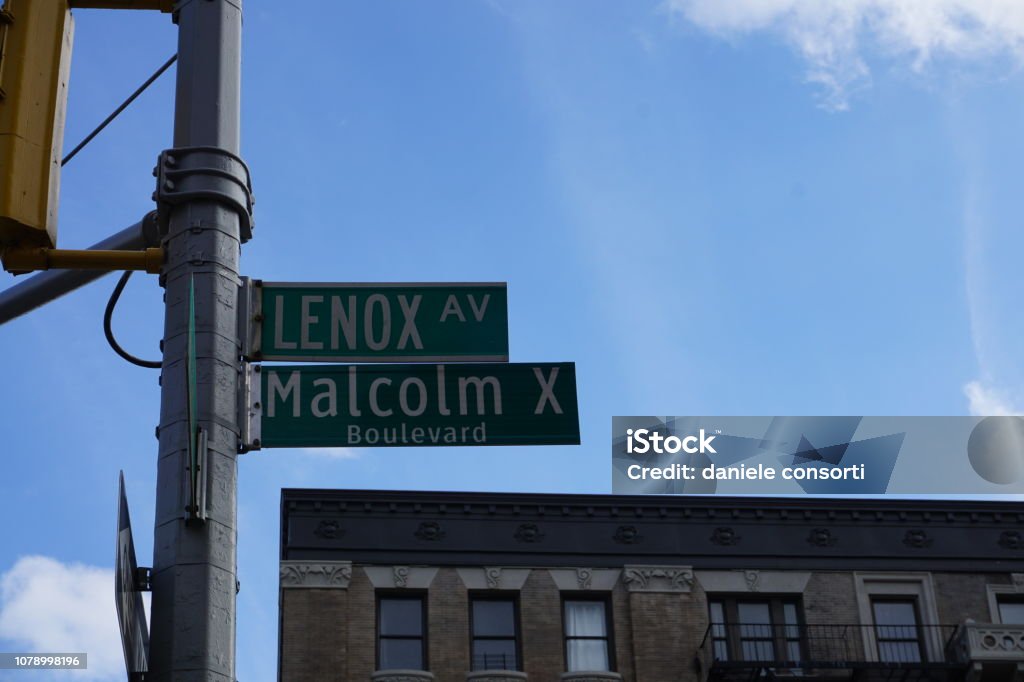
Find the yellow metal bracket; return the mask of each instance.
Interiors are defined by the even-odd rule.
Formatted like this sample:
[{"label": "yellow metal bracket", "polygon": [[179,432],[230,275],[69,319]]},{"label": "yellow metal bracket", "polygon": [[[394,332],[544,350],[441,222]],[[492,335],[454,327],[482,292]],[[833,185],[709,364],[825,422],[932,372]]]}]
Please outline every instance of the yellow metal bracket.
[{"label": "yellow metal bracket", "polygon": [[13,248],[2,253],[3,269],[16,275],[37,270],[60,269],[86,269],[112,271],[130,270],[158,274],[164,261],[164,248],[149,248],[137,251],[93,250],[76,250],[37,248]]}]

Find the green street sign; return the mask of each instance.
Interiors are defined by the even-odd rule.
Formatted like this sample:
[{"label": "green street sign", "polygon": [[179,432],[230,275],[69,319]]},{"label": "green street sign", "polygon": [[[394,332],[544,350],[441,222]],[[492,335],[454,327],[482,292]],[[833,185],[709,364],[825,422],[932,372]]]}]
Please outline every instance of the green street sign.
[{"label": "green street sign", "polygon": [[371,362],[508,361],[507,289],[505,283],[288,283],[247,281],[245,321],[246,357],[251,360],[276,360],[298,362]]},{"label": "green street sign", "polygon": [[281,366],[251,366],[249,380],[249,421],[244,439],[250,447],[353,447],[580,444],[574,363],[454,364]]}]

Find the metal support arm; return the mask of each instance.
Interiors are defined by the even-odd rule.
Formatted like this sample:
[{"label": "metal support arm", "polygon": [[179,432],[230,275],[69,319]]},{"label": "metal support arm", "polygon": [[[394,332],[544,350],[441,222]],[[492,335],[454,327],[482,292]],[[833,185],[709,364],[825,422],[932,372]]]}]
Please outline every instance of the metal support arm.
[{"label": "metal support arm", "polygon": [[131,250],[77,250],[38,248],[24,249],[11,249],[3,253],[3,266],[6,271],[17,274],[39,270],[62,269],[87,269],[107,271],[124,270],[142,270],[152,274],[159,274],[164,255],[163,249],[158,247],[135,251]]},{"label": "metal support arm", "polygon": [[[104,276],[107,272],[95,270],[52,270],[35,275],[5,290],[0,293],[0,325],[10,321],[61,296]],[[160,238],[156,228],[155,211],[137,223],[93,245],[90,249],[101,250],[139,249],[159,245]]]}]

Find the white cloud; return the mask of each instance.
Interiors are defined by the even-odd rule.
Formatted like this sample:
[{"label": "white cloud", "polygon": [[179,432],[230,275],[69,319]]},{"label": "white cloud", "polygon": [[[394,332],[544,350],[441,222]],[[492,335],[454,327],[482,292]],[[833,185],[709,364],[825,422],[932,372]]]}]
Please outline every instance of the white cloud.
[{"label": "white cloud", "polygon": [[1009,57],[1017,66],[1024,61],[1024,3],[1019,0],[665,0],[670,13],[714,34],[727,37],[757,32],[769,32],[779,35],[800,53],[807,64],[807,80],[822,86],[821,105],[828,110],[846,110],[850,92],[870,83],[870,70],[864,58],[867,49],[874,48],[891,57],[907,59],[914,70],[920,72],[936,59],[947,57],[960,60],[975,60],[996,57]]},{"label": "white cloud", "polygon": [[87,670],[55,671],[50,679],[123,679],[125,674],[121,644],[114,603],[114,571],[76,563],[66,564],[51,558],[40,556],[27,556],[18,559],[14,566],[0,577],[0,637],[27,652],[88,653]]},{"label": "white cloud", "polygon": [[1024,415],[1024,409],[1015,405],[1011,397],[1005,392],[990,386],[985,385],[978,381],[971,381],[964,386],[964,392],[969,401],[969,408],[972,415],[979,416],[1005,416]]}]

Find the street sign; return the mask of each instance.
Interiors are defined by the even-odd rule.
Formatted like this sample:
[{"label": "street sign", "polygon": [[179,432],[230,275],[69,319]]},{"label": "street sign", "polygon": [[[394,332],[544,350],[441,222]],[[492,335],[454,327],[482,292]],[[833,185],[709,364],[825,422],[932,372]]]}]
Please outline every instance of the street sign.
[{"label": "street sign", "polygon": [[133,541],[123,475],[122,471],[119,478],[119,502],[115,568],[115,601],[126,667],[129,681],[142,679],[142,675],[148,670],[149,632],[142,599],[138,583],[138,569]]},{"label": "street sign", "polygon": [[246,358],[253,360],[349,362],[508,361],[507,289],[504,283],[289,283],[247,280],[247,293],[242,298],[248,304],[243,327]]},{"label": "street sign", "polygon": [[252,447],[361,447],[579,444],[580,440],[574,363],[454,364],[280,366],[251,366],[249,380],[249,429],[245,441]]}]

